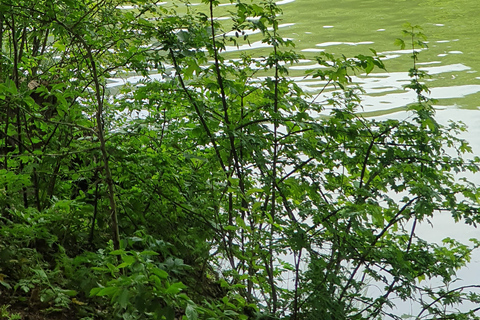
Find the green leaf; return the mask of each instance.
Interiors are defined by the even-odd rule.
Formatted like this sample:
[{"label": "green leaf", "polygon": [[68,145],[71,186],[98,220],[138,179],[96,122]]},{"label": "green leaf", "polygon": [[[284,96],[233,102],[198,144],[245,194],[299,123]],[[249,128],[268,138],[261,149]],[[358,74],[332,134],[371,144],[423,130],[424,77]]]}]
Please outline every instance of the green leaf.
[{"label": "green leaf", "polygon": [[259,193],[264,192],[264,190],[260,188],[251,188],[253,189],[249,189],[246,193],[247,196],[249,196],[255,193]]},{"label": "green leaf", "polygon": [[187,319],[188,320],[196,320],[198,319],[198,315],[194,305],[190,304],[188,304],[186,308],[185,312]]},{"label": "green leaf", "polygon": [[122,309],[126,309],[130,302],[129,300],[130,296],[130,293],[128,289],[124,288],[122,288],[120,293],[116,299],[116,301]]},{"label": "green leaf", "polygon": [[124,255],[126,256],[122,256],[122,260],[125,261],[119,265],[118,268],[124,268],[129,266],[135,263],[136,259],[135,257],[128,255]]},{"label": "green leaf", "polygon": [[147,251],[142,251],[140,254],[140,255],[145,256],[157,256],[160,254],[157,252],[153,251],[149,250],[151,251],[145,250]]},{"label": "green leaf", "polygon": [[5,87],[6,91],[12,94],[13,95],[17,95],[18,93],[18,91],[15,82],[11,80],[8,78],[5,83],[6,83],[7,86]]},{"label": "green leaf", "polygon": [[97,296],[98,292],[99,292],[103,289],[98,287],[96,288],[94,288],[90,290],[90,297],[95,296]]},{"label": "green leaf", "polygon": [[418,275],[417,279],[419,283],[424,280],[426,279],[426,278],[425,274],[423,274],[419,276]]},{"label": "green leaf", "polygon": [[77,291],[73,290],[64,290],[63,293],[71,297],[73,297],[77,295],[78,293]]},{"label": "green leaf", "polygon": [[153,270],[152,268],[152,273],[153,273],[159,277],[159,278],[163,279],[167,279],[168,277],[168,273],[164,270],[156,268],[154,268]]},{"label": "green leaf", "polygon": [[252,206],[252,210],[254,211],[258,209],[262,206],[262,203],[260,202],[255,202]]},{"label": "green leaf", "polygon": [[188,288],[181,282],[176,282],[171,285],[166,289],[165,293],[168,294],[174,295],[178,293],[183,289]]},{"label": "green leaf", "polygon": [[402,39],[399,38],[395,39],[394,44],[394,45],[400,47],[402,50],[405,49],[405,45],[406,46],[404,41]]},{"label": "green leaf", "polygon": [[111,272],[112,276],[116,275],[114,274],[117,273],[119,271],[117,267],[110,263],[107,263],[108,270]]},{"label": "green leaf", "polygon": [[235,219],[238,226],[243,229],[247,228],[247,227],[244,220],[240,217],[236,217],[236,219]]},{"label": "green leaf", "polygon": [[[100,288],[102,289],[95,293],[96,296],[112,296],[116,293],[118,292],[119,288],[117,287],[106,287],[104,288]],[[91,294],[92,295],[93,290],[92,288]]]},{"label": "green leaf", "polygon": [[66,50],[66,46],[58,41],[57,41],[51,46],[54,48],[62,52],[64,52]]},{"label": "green leaf", "polygon": [[11,285],[6,282],[2,280],[0,280],[0,284],[7,288],[7,289],[11,289],[12,288]]},{"label": "green leaf", "polygon": [[134,237],[130,237],[127,239],[133,242],[142,242],[143,240],[143,239],[139,237],[133,236]]},{"label": "green leaf", "polygon": [[375,65],[374,64],[373,60],[369,59],[368,61],[367,59],[367,65],[365,69],[365,72],[368,74],[373,70]]}]

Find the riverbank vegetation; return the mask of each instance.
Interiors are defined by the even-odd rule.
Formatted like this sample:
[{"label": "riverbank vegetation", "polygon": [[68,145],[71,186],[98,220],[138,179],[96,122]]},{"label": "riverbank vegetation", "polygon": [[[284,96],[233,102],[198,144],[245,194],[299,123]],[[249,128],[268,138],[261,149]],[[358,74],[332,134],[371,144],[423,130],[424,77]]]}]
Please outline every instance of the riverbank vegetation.
[{"label": "riverbank vegetation", "polygon": [[[278,30],[281,11],[273,1],[234,1],[229,7],[231,19],[222,24],[215,14],[220,2],[205,0],[198,7],[179,0],[177,6],[157,4],[144,0],[123,1],[119,0],[0,0],[0,280],[0,319],[255,319],[398,319],[410,312],[413,319],[478,319],[479,296],[476,284],[456,287],[456,271],[467,264],[478,240],[466,245],[446,237],[441,244],[425,242],[417,232],[418,225],[438,214],[451,214],[457,223],[478,224],[478,188],[460,175],[478,172],[479,159],[466,160],[463,155],[472,151],[468,143],[456,136],[466,128],[460,123],[438,124],[424,81],[426,74],[417,68],[418,48],[425,46],[419,27],[407,25],[397,44],[412,49],[411,82],[405,88],[416,92],[418,101],[408,106],[408,120],[379,120],[361,117],[361,100],[350,76],[386,68],[378,55],[349,57],[324,53],[317,58],[319,67],[307,75],[324,82],[324,90],[310,98],[288,75],[288,65],[301,59],[290,39],[283,39]],[[247,45],[253,36],[271,49],[267,56],[255,57],[245,52],[233,60],[225,60],[222,53],[227,46]],[[411,311],[395,307],[402,301],[410,302]]]}]

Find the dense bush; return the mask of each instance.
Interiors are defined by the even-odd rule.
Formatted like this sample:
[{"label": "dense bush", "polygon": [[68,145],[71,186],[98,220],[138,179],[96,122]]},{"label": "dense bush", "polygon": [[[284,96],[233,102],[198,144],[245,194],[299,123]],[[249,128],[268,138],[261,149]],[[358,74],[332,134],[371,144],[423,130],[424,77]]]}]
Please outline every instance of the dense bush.
[{"label": "dense bush", "polygon": [[[287,65],[301,58],[290,41],[278,35],[279,8],[271,1],[236,1],[229,22],[222,26],[215,16],[219,1],[205,0],[198,9],[183,2],[169,8],[143,0],[128,1],[134,9],[121,9],[121,0],[59,1],[0,0],[0,41],[2,48],[0,71],[0,272],[1,291],[13,301],[50,314],[71,309],[79,318],[166,319],[401,319],[394,307],[395,299],[408,300],[420,307],[414,319],[478,319],[477,310],[448,311],[464,301],[480,302],[475,286],[452,288],[456,271],[467,263],[477,240],[470,247],[447,238],[442,246],[424,241],[416,232],[417,225],[441,211],[450,212],[457,222],[478,224],[478,192],[474,184],[454,176],[460,172],[477,172],[479,159],[466,160],[461,156],[472,149],[456,135],[466,128],[460,123],[438,124],[423,80],[426,75],[417,68],[418,48],[425,45],[418,27],[407,25],[399,45],[412,47],[411,83],[405,89],[415,91],[419,101],[407,107],[411,117],[405,121],[367,119],[360,115],[361,102],[350,76],[385,69],[376,53],[349,58],[325,53],[316,58],[321,67],[308,74],[324,82],[324,90],[335,93],[323,104],[315,102],[288,75]],[[257,36],[271,47],[269,54],[258,59],[244,53],[229,61],[222,52],[227,44],[242,45]],[[137,81],[114,87],[110,77],[143,76]],[[445,285],[432,289],[423,280],[440,279]],[[381,287],[380,294],[368,293],[371,285]]]}]

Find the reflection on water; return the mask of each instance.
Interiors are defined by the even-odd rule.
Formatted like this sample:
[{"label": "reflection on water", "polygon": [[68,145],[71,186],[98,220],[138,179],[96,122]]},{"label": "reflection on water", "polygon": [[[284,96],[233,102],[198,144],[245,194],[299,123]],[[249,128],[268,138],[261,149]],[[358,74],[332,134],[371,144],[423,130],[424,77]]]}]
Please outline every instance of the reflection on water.
[{"label": "reflection on water", "polygon": [[[480,230],[472,226],[466,225],[462,223],[456,223],[448,213],[438,213],[427,222],[420,223],[416,229],[418,235],[427,241],[441,244],[443,239],[449,237],[457,240],[465,244],[470,244],[469,239],[474,238],[480,238]],[[462,133],[460,137],[470,141],[478,141],[480,134],[480,112],[477,110],[462,109],[451,106],[445,106],[444,110],[437,110],[436,117],[439,122],[446,125],[450,120],[463,122],[469,127],[469,131]],[[454,287],[459,287],[463,285],[475,284],[479,284],[478,271],[480,268],[480,251],[476,250],[472,254],[470,263],[465,267],[459,270],[458,274],[459,280],[454,283]],[[394,311],[401,313],[407,312],[412,313],[418,312],[418,306],[414,306],[406,302],[397,301]],[[399,120],[408,119],[410,113],[403,111],[378,117],[378,119],[389,119],[394,118]],[[480,184],[480,175],[476,174],[469,174],[466,178],[477,184]],[[440,285],[441,283],[430,282],[429,286]],[[464,305],[463,309],[475,307],[471,305]],[[480,151],[479,145],[474,145],[477,152]],[[421,285],[428,285],[425,281]]]},{"label": "reflection on water", "polygon": [[[421,25],[429,39],[428,49],[421,51],[419,65],[433,77],[426,81],[431,90],[430,97],[437,99],[437,120],[445,125],[449,120],[464,121],[470,130],[461,136],[471,143],[475,154],[480,154],[480,111],[478,110],[480,98],[480,78],[476,73],[480,68],[480,44],[477,33],[480,28],[480,20],[476,16],[480,9],[480,0],[466,0],[384,1],[380,0],[364,1],[343,0],[337,1],[315,0],[298,0],[284,8],[285,21],[296,23],[285,36],[294,38],[298,48],[310,59],[321,50],[332,53],[343,53],[349,57],[359,54],[368,54],[368,48],[375,48],[382,56],[389,72],[358,75],[352,79],[365,90],[363,100],[364,112],[383,113],[378,119],[396,118],[407,119],[409,115],[406,111],[397,112],[416,100],[415,93],[404,91],[403,86],[410,81],[407,71],[411,66],[411,50],[399,50],[393,46],[394,39],[400,36],[402,23],[407,22]],[[438,214],[431,221],[434,227],[427,223],[423,223],[418,230],[419,235],[427,240],[439,243],[446,237],[455,238],[465,243],[471,238],[480,238],[480,230],[461,223],[455,223],[448,214]],[[300,77],[299,71],[320,67],[312,62],[290,67],[297,83],[306,91],[313,94],[322,89],[325,83],[316,79]],[[456,287],[466,284],[478,283],[478,271],[480,267],[480,251],[475,251],[472,257],[471,264],[459,271],[459,277],[463,280],[455,284]],[[396,311],[400,313],[414,311],[412,306],[398,303]],[[480,185],[480,175],[467,177]],[[333,27],[326,29],[322,27],[327,24]]]},{"label": "reflection on water", "polygon": [[[372,0],[367,1],[345,0],[334,1],[326,0],[281,0],[276,2],[284,12],[279,25],[281,35],[295,43],[298,52],[304,54],[306,59],[300,63],[289,68],[292,77],[303,77],[306,70],[323,67],[315,63],[314,56],[321,52],[340,54],[351,57],[357,54],[371,54],[370,48],[376,49],[386,64],[388,72],[383,74],[357,75],[355,82],[363,86],[366,111],[396,112],[399,107],[412,102],[411,94],[404,92],[402,86],[408,83],[407,71],[413,65],[410,57],[412,52],[408,49],[401,50],[393,45],[394,40],[401,36],[402,24],[408,22],[422,26],[428,38],[429,48],[421,51],[419,64],[437,64],[423,69],[433,76],[428,82],[433,98],[440,99],[439,104],[461,108],[478,109],[480,94],[480,78],[474,75],[480,68],[480,58],[477,53],[480,48],[476,31],[480,29],[480,20],[476,17],[480,4],[478,0],[427,0],[419,2]],[[226,46],[224,53],[227,58],[235,58],[240,52],[247,51],[255,57],[266,56],[270,49],[268,44],[262,43],[262,36],[258,31],[246,32],[250,37],[250,43],[242,43],[238,46]],[[230,12],[235,4],[227,0],[222,0],[215,12],[219,20],[230,20]],[[306,78],[301,80],[303,89],[312,94],[322,89],[324,84]],[[196,10],[205,10],[205,6],[200,3],[192,3]],[[172,0],[157,3],[167,7],[172,5]],[[113,81],[110,86],[118,85],[124,81]],[[226,31],[226,36],[234,36],[235,32]],[[139,81],[132,77],[131,81]]]},{"label": "reflection on water", "polygon": [[[316,46],[321,47],[331,46],[340,45],[348,45],[352,46],[361,45],[373,44],[375,42],[371,41],[363,41],[359,42],[328,42],[317,44],[316,45]],[[325,29],[325,26],[324,27]]]},{"label": "reflection on water", "polygon": [[[362,95],[363,105],[363,112],[369,112],[390,110],[398,110],[398,108],[403,107],[416,101],[416,94],[411,91],[405,91],[403,87],[411,81],[407,72],[390,72],[388,73],[374,73],[352,77],[353,82],[361,86],[366,93]],[[467,96],[480,92],[480,84],[460,84],[453,80],[453,85],[437,87],[430,87],[430,92],[429,97],[437,100],[450,99],[461,99]],[[445,74],[453,77],[454,72],[464,72],[472,69],[462,63],[456,64],[424,67],[420,68],[432,75],[438,75]],[[314,94],[322,90],[328,82],[308,77],[294,77],[296,83],[306,92]],[[290,70],[308,70],[325,67],[318,64],[303,64],[290,67]],[[327,91],[322,97],[325,102],[332,97],[332,93]],[[435,60],[432,64],[439,63]]]}]

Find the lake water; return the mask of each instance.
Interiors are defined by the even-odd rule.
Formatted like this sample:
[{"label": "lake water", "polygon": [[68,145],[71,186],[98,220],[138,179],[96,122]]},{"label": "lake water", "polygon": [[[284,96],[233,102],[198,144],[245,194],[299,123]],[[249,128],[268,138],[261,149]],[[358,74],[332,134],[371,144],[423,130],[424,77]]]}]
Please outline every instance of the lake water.
[{"label": "lake water", "polygon": [[[401,36],[402,24],[406,22],[421,26],[428,38],[428,49],[422,51],[419,58],[421,67],[433,76],[428,81],[432,97],[437,99],[437,118],[442,123],[452,120],[465,122],[470,130],[463,135],[471,144],[475,153],[480,155],[480,53],[480,17],[480,0],[397,0],[393,1],[377,0],[284,0],[276,3],[283,9],[280,25],[280,33],[283,37],[292,39],[296,46],[296,50],[305,56],[300,63],[289,67],[290,75],[308,92],[314,94],[324,86],[319,80],[304,77],[305,71],[316,67],[314,56],[322,51],[353,56],[357,54],[371,54],[369,47],[383,55],[388,72],[374,72],[369,75],[358,75],[353,79],[367,91],[363,97],[365,114],[381,118],[407,118],[405,106],[416,99],[415,93],[404,91],[403,86],[409,82],[407,71],[412,65],[410,50],[401,50],[393,44],[395,39]],[[432,220],[434,227],[424,223],[418,230],[421,236],[427,240],[439,242],[447,236],[466,242],[471,238],[480,238],[480,230],[461,223],[455,224],[448,215],[439,215]],[[269,54],[269,49],[260,42],[260,34],[251,37],[252,46],[228,47],[226,55],[234,57],[239,51],[248,50],[256,57]],[[468,267],[458,272],[464,283],[479,283],[480,253],[476,251]],[[215,10],[220,19],[228,22],[230,4],[224,0],[222,5]],[[480,185],[480,176],[469,177]],[[409,305],[402,305],[401,309],[408,312]],[[169,0],[164,5],[171,5]]]},{"label": "lake water", "polygon": [[[432,97],[439,100],[436,105],[438,120],[442,123],[452,120],[465,122],[470,130],[464,136],[471,144],[476,154],[480,154],[480,56],[480,20],[478,16],[480,9],[480,0],[397,0],[393,1],[377,0],[286,0],[278,2],[283,11],[280,32],[282,36],[293,40],[297,50],[306,57],[300,63],[290,67],[290,74],[308,92],[315,93],[324,85],[318,81],[303,77],[305,70],[315,68],[314,56],[322,51],[353,56],[357,54],[370,54],[370,47],[385,56],[384,61],[389,72],[374,72],[368,76],[360,75],[353,79],[365,89],[366,93],[363,97],[364,111],[380,118],[406,118],[405,105],[415,101],[415,94],[405,91],[402,86],[409,82],[407,71],[412,66],[410,50],[402,50],[394,45],[394,40],[401,36],[402,24],[408,22],[414,25],[420,25],[428,38],[428,49],[422,51],[419,57],[422,68],[430,73],[432,77],[428,82]],[[480,238],[480,230],[461,223],[455,224],[448,215],[439,215],[432,220],[433,226],[425,223],[419,227],[419,235],[430,241],[440,242],[446,237],[451,237],[467,243],[469,238]],[[471,263],[458,273],[462,281],[455,285],[479,283],[478,273],[480,269],[480,254],[477,250],[473,255]],[[264,48],[257,42],[254,46],[241,49],[253,50],[252,54],[260,56],[268,53],[268,49]],[[414,311],[412,306],[405,304],[396,306],[403,312]],[[480,176],[469,177],[480,185]],[[259,41],[253,35],[252,42]],[[228,49],[238,51],[234,47]]]},{"label": "lake water", "polygon": [[[324,86],[318,79],[304,78],[305,70],[315,68],[314,56],[322,51],[350,56],[358,54],[371,54],[370,47],[383,56],[388,72],[374,72],[368,75],[358,75],[353,79],[367,91],[363,98],[364,112],[376,117],[399,118],[406,118],[405,106],[417,100],[415,94],[404,90],[402,86],[409,82],[407,71],[412,65],[411,50],[402,50],[394,45],[394,40],[402,36],[402,25],[407,22],[421,26],[427,37],[428,47],[419,54],[420,66],[432,76],[428,81],[432,97],[438,100],[436,107],[438,120],[444,124],[449,120],[464,121],[470,129],[464,136],[471,144],[476,154],[480,154],[480,56],[480,19],[477,15],[480,11],[480,0],[397,0],[393,1],[377,0],[284,0],[276,2],[283,11],[280,24],[280,34],[285,38],[293,39],[296,49],[306,57],[299,63],[289,67],[290,73],[305,90],[311,93],[317,92]],[[480,236],[480,230],[468,228],[461,224],[453,226],[445,221],[438,221],[438,228],[427,232],[432,239],[437,241],[453,233],[463,239]],[[252,55],[259,57],[268,53],[269,49],[259,43],[261,35],[251,35],[252,46],[228,47],[228,55],[236,55],[239,51],[250,50]],[[231,4],[224,0],[216,10],[219,19],[227,21],[229,17],[228,11]],[[474,180],[480,184],[480,177],[470,177]],[[480,257],[476,256],[475,264],[480,262]]]},{"label": "lake water", "polygon": [[[393,1],[375,0],[282,0],[276,2],[283,11],[280,23],[280,34],[285,38],[293,39],[297,51],[305,56],[299,63],[289,67],[290,74],[307,92],[314,93],[322,88],[323,84],[318,79],[304,78],[305,71],[317,67],[314,58],[321,51],[345,55],[351,57],[357,54],[371,54],[370,48],[375,49],[382,56],[389,72],[374,72],[367,76],[360,75],[354,78],[355,82],[361,84],[366,91],[364,98],[365,113],[373,115],[387,114],[402,111],[407,104],[415,100],[415,94],[403,90],[403,86],[409,81],[407,71],[412,65],[411,50],[402,50],[394,45],[394,40],[401,36],[402,24],[406,22],[421,26],[428,37],[428,49],[421,51],[419,65],[433,76],[428,84],[432,92],[432,97],[439,100],[437,108],[441,110],[452,110],[462,109],[477,110],[480,105],[480,68],[479,41],[480,19],[476,18],[480,10],[480,1],[472,0],[397,0]],[[248,51],[254,56],[263,56],[271,52],[267,45],[260,42],[262,36],[258,33],[250,35],[250,45],[234,46],[227,46],[226,57],[236,57],[240,51]],[[220,6],[215,9],[216,18],[228,24],[233,4],[226,0],[221,0]],[[207,11],[203,5],[192,0],[192,7],[200,11]],[[172,1],[164,1],[159,4],[170,8]]]}]

